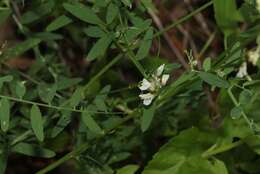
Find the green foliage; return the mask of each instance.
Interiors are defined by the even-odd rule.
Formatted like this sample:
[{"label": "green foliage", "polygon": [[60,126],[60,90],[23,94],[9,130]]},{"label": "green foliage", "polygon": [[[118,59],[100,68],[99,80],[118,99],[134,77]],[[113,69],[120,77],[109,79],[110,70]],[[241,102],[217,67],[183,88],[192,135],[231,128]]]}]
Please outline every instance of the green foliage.
[{"label": "green foliage", "polygon": [[33,131],[35,135],[39,141],[43,141],[44,140],[43,123],[41,111],[39,110],[38,106],[34,105],[33,105],[30,112],[30,116],[31,124]]},{"label": "green foliage", "polygon": [[[259,60],[256,64],[250,59],[250,51],[259,51],[259,28],[260,16],[256,2],[244,1],[238,6],[236,0],[216,0],[210,1],[162,30],[155,3],[151,0],[100,0],[82,1],[64,0],[11,1],[5,0],[0,2],[0,25],[5,23],[13,28],[17,41],[9,44],[9,40],[1,42],[0,51],[0,174],[5,173],[8,162],[18,156],[26,160],[26,156],[40,161],[37,167],[38,174],[51,172],[58,167],[72,168],[74,173],[95,174],[138,174],[202,174],[260,173],[259,163],[260,148],[260,124],[258,116],[260,112]],[[205,36],[197,37],[200,33],[195,30],[185,37],[189,38],[196,34],[195,46],[202,50],[198,55],[196,50],[190,51],[186,60],[182,53],[178,56],[179,64],[172,60],[175,56],[169,58],[166,43],[172,38],[176,39],[176,49],[180,50],[185,44],[179,42],[179,32],[164,33],[186,21],[211,5],[207,14],[214,13],[216,21],[204,20],[210,23],[210,28],[220,28],[204,41]],[[221,45],[214,50],[210,43],[212,38],[222,42],[222,32],[224,36],[224,50]],[[25,59],[29,62],[19,68],[15,63]],[[157,1],[165,5],[176,5],[170,1]],[[143,100],[151,100],[151,104],[145,106]],[[194,30],[184,26],[187,31]],[[51,160],[40,160],[47,157]],[[166,36],[167,42],[162,38]],[[160,31],[154,26],[159,26]],[[205,43],[204,47],[200,39]]]}]

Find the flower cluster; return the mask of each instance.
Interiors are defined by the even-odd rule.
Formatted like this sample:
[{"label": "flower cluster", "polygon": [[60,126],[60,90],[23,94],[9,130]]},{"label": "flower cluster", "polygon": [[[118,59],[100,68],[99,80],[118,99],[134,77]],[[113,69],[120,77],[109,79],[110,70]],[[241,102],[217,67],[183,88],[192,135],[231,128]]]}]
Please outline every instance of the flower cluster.
[{"label": "flower cluster", "polygon": [[151,104],[153,100],[156,96],[159,89],[160,89],[164,86],[165,86],[170,76],[168,75],[170,74],[163,74],[164,69],[165,65],[164,63],[163,65],[159,66],[155,72],[156,73],[153,73],[149,79],[145,79],[145,77],[141,82],[139,86],[139,88],[142,92],[146,92],[139,95],[139,97],[143,100],[143,104],[146,105],[146,106]]}]

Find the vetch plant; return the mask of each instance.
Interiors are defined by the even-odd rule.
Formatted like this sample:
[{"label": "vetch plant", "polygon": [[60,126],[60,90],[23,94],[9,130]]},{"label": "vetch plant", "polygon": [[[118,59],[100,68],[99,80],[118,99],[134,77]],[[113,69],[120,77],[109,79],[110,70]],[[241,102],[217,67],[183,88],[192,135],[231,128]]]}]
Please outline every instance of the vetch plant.
[{"label": "vetch plant", "polygon": [[9,173],[28,173],[44,174],[49,173],[108,174],[207,174],[260,173],[258,165],[260,159],[259,138],[260,129],[259,114],[260,96],[259,45],[260,26],[259,0],[225,0],[189,1],[166,0],[162,1],[144,0],[93,0],[89,1],[69,0],[45,0],[23,1],[5,0],[0,2],[0,174]]}]

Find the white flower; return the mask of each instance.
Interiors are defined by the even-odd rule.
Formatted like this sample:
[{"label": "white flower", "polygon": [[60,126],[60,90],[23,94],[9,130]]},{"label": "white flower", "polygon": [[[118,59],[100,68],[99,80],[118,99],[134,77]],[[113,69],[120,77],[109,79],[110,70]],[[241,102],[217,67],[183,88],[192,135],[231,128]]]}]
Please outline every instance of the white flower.
[{"label": "white flower", "polygon": [[240,67],[238,72],[236,76],[239,78],[242,78],[248,75],[247,70],[247,63],[245,62],[243,62]]},{"label": "white flower", "polygon": [[141,82],[139,86],[139,89],[142,91],[146,91],[149,93],[141,94],[139,96],[143,102],[144,105],[150,105],[155,97],[156,97],[156,93],[157,93],[159,89],[166,85],[167,82],[170,76],[169,74],[163,74],[164,69],[165,65],[166,64],[161,64],[157,69],[151,76],[149,79],[145,79],[145,77]]},{"label": "white flower", "polygon": [[163,64],[159,66],[156,71],[156,75],[157,77],[161,76],[164,70],[165,64]]},{"label": "white flower", "polygon": [[140,90],[144,91],[150,88],[151,87],[151,83],[146,79],[143,79],[139,87]]},{"label": "white flower", "polygon": [[165,86],[170,76],[169,74],[164,74],[161,79],[161,83],[164,87]]},{"label": "white flower", "polygon": [[248,58],[249,62],[250,62],[254,65],[256,65],[258,60],[260,57],[260,50],[256,49],[257,50],[252,50],[248,51]]},{"label": "white flower", "polygon": [[151,104],[153,99],[154,99],[155,95],[150,93],[145,93],[147,94],[140,94],[139,97],[143,100],[143,104],[147,106]]}]

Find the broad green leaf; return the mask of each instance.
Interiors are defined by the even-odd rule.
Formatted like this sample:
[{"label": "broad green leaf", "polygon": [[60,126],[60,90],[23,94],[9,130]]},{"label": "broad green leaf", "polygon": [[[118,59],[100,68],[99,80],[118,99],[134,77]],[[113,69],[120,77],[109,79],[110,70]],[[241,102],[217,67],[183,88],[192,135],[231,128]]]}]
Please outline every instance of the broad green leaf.
[{"label": "broad green leaf", "polygon": [[53,31],[57,30],[71,23],[72,21],[70,18],[64,15],[60,16],[52,22],[47,26],[46,31],[50,32]]},{"label": "broad green leaf", "polygon": [[97,41],[91,49],[87,56],[87,60],[91,61],[97,59],[95,58],[102,57],[106,52],[106,51],[111,43],[113,39],[113,36],[110,34],[108,34],[104,36]]},{"label": "broad green leaf", "polygon": [[99,27],[95,26],[91,26],[83,30],[86,35],[90,37],[96,38],[100,38],[106,35],[106,33]]},{"label": "broad green leaf", "polygon": [[140,48],[138,50],[136,57],[139,61],[140,60],[146,57],[149,53],[150,48],[152,44],[153,33],[153,29],[151,27],[146,33],[143,39],[140,44]]},{"label": "broad green leaf", "polygon": [[91,115],[92,114],[87,111],[89,110],[86,110],[86,111],[82,113],[82,119],[84,123],[87,127],[88,129],[94,133],[100,134],[104,134],[104,132],[92,117]]},{"label": "broad green leaf", "polygon": [[60,118],[57,123],[52,130],[51,135],[52,138],[56,137],[56,136],[62,132],[71,121],[72,120],[71,115],[73,115],[69,112],[62,112],[62,114]]},{"label": "broad green leaf", "polygon": [[225,35],[226,36],[230,35],[232,33],[236,32],[237,28],[238,30],[238,26],[237,22],[240,17],[241,19],[241,15],[240,15],[236,5],[236,0],[213,0],[214,4],[214,12],[216,21],[218,25],[222,31]]},{"label": "broad green leaf", "polygon": [[1,10],[0,13],[0,25],[1,27],[2,23],[4,23],[7,18],[11,15],[11,10],[9,9],[5,9],[7,10]]},{"label": "broad green leaf", "polygon": [[152,105],[151,107],[147,109],[145,108],[143,109],[143,113],[141,121],[141,128],[144,133],[150,126],[152,122],[154,116],[155,110],[155,106]]},{"label": "broad green leaf", "polygon": [[37,89],[39,96],[43,102],[45,102],[49,104],[50,103],[51,103],[56,94],[57,86],[56,84],[45,84],[43,83],[39,85],[38,84]]},{"label": "broad green leaf", "polygon": [[117,170],[116,174],[135,174],[135,173],[139,168],[139,166],[137,165],[127,165]]},{"label": "broad green leaf", "polygon": [[30,116],[31,123],[32,129],[34,133],[39,141],[43,141],[44,139],[43,122],[42,115],[40,111],[40,110],[37,105],[33,105],[31,109]]},{"label": "broad green leaf", "polygon": [[10,117],[10,103],[8,99],[4,98],[0,101],[0,115],[1,127],[2,131],[7,132],[9,127]]},{"label": "broad green leaf", "polygon": [[219,174],[218,172],[225,174],[228,173],[224,164],[217,160],[212,159],[212,161],[207,160],[206,158],[202,158],[201,155],[205,150],[212,146],[215,141],[215,137],[211,134],[206,132],[202,132],[197,129],[193,127],[187,130],[182,131],[178,136],[174,137],[159,150],[145,168],[142,174],[192,174]]},{"label": "broad green leaf", "polygon": [[231,110],[230,115],[232,119],[239,119],[241,116],[243,111],[241,107],[237,106],[239,107],[235,107]]},{"label": "broad green leaf", "polygon": [[245,105],[249,104],[251,100],[253,95],[251,91],[247,90],[244,90],[240,93],[239,98],[239,102],[241,105]]},{"label": "broad green leaf", "polygon": [[55,156],[55,152],[52,151],[48,149],[42,147],[38,145],[31,144],[25,143],[20,143],[16,144],[13,148],[12,146],[12,151],[18,153],[23,154],[28,156],[44,158],[51,158]]},{"label": "broad green leaf", "polygon": [[5,82],[11,82],[13,79],[14,78],[10,75],[6,75],[8,76],[0,77],[0,92],[2,88],[2,87]]},{"label": "broad green leaf", "polygon": [[16,95],[21,99],[22,99],[26,92],[25,81],[21,81],[23,82],[17,82],[15,92],[16,90]]},{"label": "broad green leaf", "polygon": [[32,39],[28,39],[20,43],[19,43],[13,47],[9,48],[3,52],[4,53],[0,55],[0,60],[2,61],[8,59],[14,58],[22,54],[31,49],[40,43],[41,41],[40,39],[30,38]]},{"label": "broad green leaf", "polygon": [[108,24],[112,23],[116,16],[118,15],[119,11],[118,7],[114,4],[112,3],[110,3],[107,9],[106,20],[107,24]]},{"label": "broad green leaf", "polygon": [[209,71],[211,68],[211,59],[210,58],[206,58],[203,63],[203,70],[205,71]]},{"label": "broad green leaf", "polygon": [[75,3],[71,4],[67,3],[64,3],[63,6],[67,11],[81,20],[88,23],[93,24],[102,25],[104,24],[101,20],[95,13],[93,10],[86,6],[80,3]]},{"label": "broad green leaf", "polygon": [[199,72],[199,75],[201,79],[210,85],[222,88],[227,88],[229,87],[229,83],[225,80],[221,78],[214,74],[205,72]]}]

